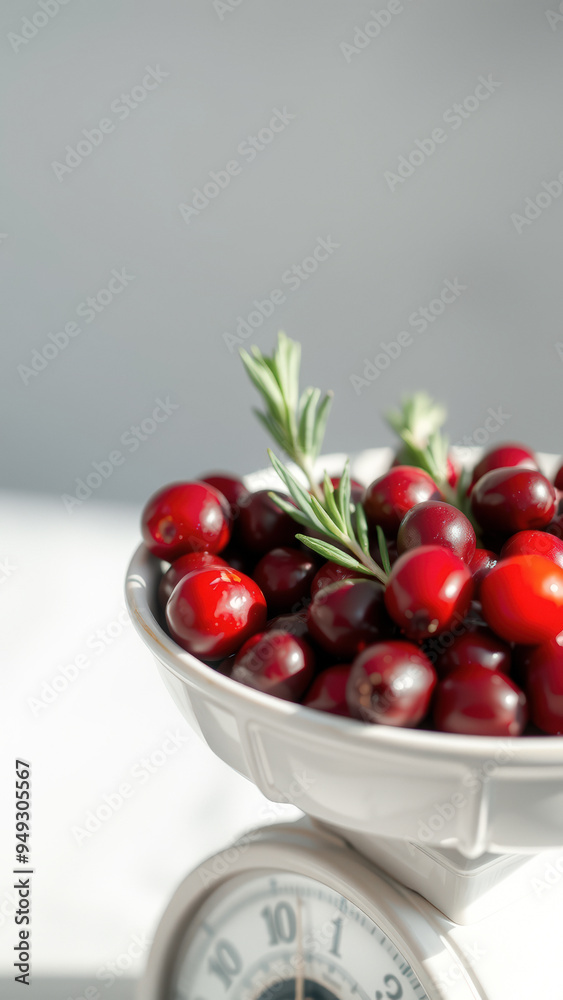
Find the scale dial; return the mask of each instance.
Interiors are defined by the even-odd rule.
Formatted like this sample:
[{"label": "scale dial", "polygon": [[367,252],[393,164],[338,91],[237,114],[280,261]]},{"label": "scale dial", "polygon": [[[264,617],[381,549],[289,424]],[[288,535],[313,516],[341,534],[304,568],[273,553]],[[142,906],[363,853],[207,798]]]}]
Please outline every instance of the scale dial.
[{"label": "scale dial", "polygon": [[266,871],[232,879],[208,898],[182,940],[170,986],[170,1000],[338,1000],[424,1000],[427,996],[408,962],[373,920],[338,892],[310,877],[276,871]]}]

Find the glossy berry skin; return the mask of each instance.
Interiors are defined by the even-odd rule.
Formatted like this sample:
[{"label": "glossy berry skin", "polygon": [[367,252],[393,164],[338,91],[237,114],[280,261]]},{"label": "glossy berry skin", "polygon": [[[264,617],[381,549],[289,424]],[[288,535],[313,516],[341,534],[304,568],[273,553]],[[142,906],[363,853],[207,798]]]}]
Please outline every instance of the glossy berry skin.
[{"label": "glossy berry skin", "polygon": [[336,582],[349,579],[361,579],[365,576],[352,569],[347,568],[331,561],[326,561],[318,570],[312,581],[310,591],[311,597],[315,597],[318,592],[328,586]]},{"label": "glossy berry skin", "polygon": [[481,598],[483,614],[490,627],[505,640],[525,645],[540,644],[556,636],[563,628],[563,569],[550,560],[540,555],[521,555],[504,558],[488,573],[481,586]]},{"label": "glossy berry skin", "polygon": [[545,531],[529,530],[516,533],[506,542],[501,551],[500,557],[505,558],[509,556],[534,554],[544,556],[563,568],[563,540]]},{"label": "glossy berry skin", "polygon": [[502,468],[524,468],[538,470],[536,455],[525,445],[514,442],[507,442],[487,451],[474,468],[470,488],[484,475],[490,471]]},{"label": "glossy berry skin", "polygon": [[300,550],[287,547],[282,547],[270,550],[257,564],[253,573],[253,578],[264,594],[270,613],[277,614],[289,611],[309,594],[311,584],[317,569],[315,562]]},{"label": "glossy berry skin", "polygon": [[237,654],[231,673],[231,678],[252,688],[289,701],[297,701],[309,685],[314,675],[314,654],[306,642],[284,631],[270,630],[255,635],[246,642]]},{"label": "glossy berry skin", "polygon": [[563,735],[563,647],[553,640],[547,643],[533,648],[528,654],[525,687],[528,700],[531,721],[544,732],[553,735]]},{"label": "glossy berry skin", "polygon": [[443,678],[460,667],[480,665],[490,670],[497,670],[506,674],[510,673],[512,651],[510,645],[498,637],[489,628],[477,627],[455,637],[453,643],[441,653],[436,662],[436,668],[439,678]]},{"label": "glossy berry skin", "polygon": [[563,513],[558,513],[553,519],[546,527],[545,531],[560,539],[563,539]]},{"label": "glossy berry skin", "polygon": [[513,737],[521,735],[527,723],[527,708],[525,694],[505,675],[481,665],[459,667],[438,684],[434,697],[433,716],[434,724],[439,731],[468,735]]},{"label": "glossy berry skin", "polygon": [[285,614],[279,615],[267,621],[265,628],[266,631],[273,629],[286,632],[298,638],[310,639],[308,630],[305,610],[300,611],[292,614]]},{"label": "glossy berry skin", "polygon": [[364,579],[362,580],[345,580],[331,585],[318,592],[307,610],[307,623],[311,636],[324,650],[336,657],[349,661],[366,646],[389,635],[392,629],[384,604],[384,591],[382,585],[374,580]]},{"label": "glossy berry skin", "polygon": [[187,651],[200,658],[207,660],[221,660],[236,652],[245,641],[257,632],[263,630],[266,620],[266,601],[258,586],[247,576],[231,569],[217,567],[190,574],[177,584],[166,606],[166,621],[172,638]]},{"label": "glossy berry skin", "polygon": [[554,487],[540,472],[528,469],[500,468],[487,473],[475,484],[471,493],[471,507],[473,515],[480,526],[486,531],[497,532],[505,536],[523,530],[545,527],[553,518],[556,508],[556,496]]},{"label": "glossy berry skin", "polygon": [[325,669],[316,677],[302,702],[305,706],[339,716],[350,717],[350,713],[346,699],[346,688],[351,669],[351,664],[336,664]]},{"label": "glossy berry skin", "polygon": [[212,486],[224,495],[228,503],[233,510],[233,516],[238,515],[238,510],[246,501],[249,495],[249,491],[245,486],[241,479],[231,474],[222,472],[213,472],[201,477],[201,481],[206,483]]},{"label": "glossy berry skin", "polygon": [[475,589],[475,597],[479,599],[481,585],[483,580],[488,573],[497,563],[499,558],[495,552],[489,549],[477,548],[469,564],[473,577]]},{"label": "glossy berry skin", "polygon": [[475,532],[468,518],[454,506],[442,501],[427,501],[417,505],[407,512],[400,525],[397,537],[397,547],[400,554],[422,545],[441,545],[451,550],[468,564],[476,551],[476,539]]},{"label": "glossy berry skin", "polygon": [[191,552],[179,557],[168,569],[161,579],[159,586],[159,601],[164,609],[173,590],[179,581],[190,573],[219,566],[224,568],[229,565],[222,557],[206,552]]},{"label": "glossy berry skin", "polygon": [[374,528],[379,524],[385,533],[391,535],[396,533],[403,518],[408,511],[417,504],[430,500],[442,500],[440,491],[430,476],[422,469],[410,466],[396,466],[377,479],[367,488],[364,501],[364,509],[369,526]]},{"label": "glossy berry skin", "polygon": [[554,478],[554,485],[557,490],[563,493],[563,465],[561,465],[558,470]]},{"label": "glossy berry skin", "polygon": [[469,608],[473,593],[473,584],[471,572],[467,564],[450,550],[440,546],[425,545],[409,551],[400,556],[392,568],[385,594],[385,603],[390,616],[404,631],[409,638],[420,640],[447,630],[456,622],[461,621]]},{"label": "glossy berry skin", "polygon": [[437,679],[433,666],[421,650],[413,644],[399,640],[392,640],[371,645],[358,655],[353,663],[347,686],[347,702],[351,715],[368,723],[398,726],[416,726],[426,715]]},{"label": "glossy berry skin", "polygon": [[[270,497],[268,493],[277,491],[261,490],[250,494],[245,505],[241,508],[238,521],[239,537],[243,546],[253,553],[264,554],[274,548],[295,545],[295,532],[301,529],[292,518],[278,507]],[[277,494],[285,499],[289,499],[284,493]]]},{"label": "glossy berry skin", "polygon": [[231,529],[230,512],[225,498],[213,487],[198,481],[184,483],[174,483],[160,490],[149,499],[142,513],[141,524],[143,539],[149,551],[159,558],[172,562],[187,552],[206,551],[217,554],[229,543]]}]

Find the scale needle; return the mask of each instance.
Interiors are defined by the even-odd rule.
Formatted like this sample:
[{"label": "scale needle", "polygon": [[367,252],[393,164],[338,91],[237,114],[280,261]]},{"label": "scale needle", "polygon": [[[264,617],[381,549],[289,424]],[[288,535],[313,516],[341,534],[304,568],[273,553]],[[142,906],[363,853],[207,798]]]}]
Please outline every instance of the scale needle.
[{"label": "scale needle", "polygon": [[301,898],[297,895],[297,921],[296,936],[297,940],[296,961],[295,998],[295,1000],[305,1000],[304,988],[305,984],[304,976],[305,972],[302,938],[302,903]]}]

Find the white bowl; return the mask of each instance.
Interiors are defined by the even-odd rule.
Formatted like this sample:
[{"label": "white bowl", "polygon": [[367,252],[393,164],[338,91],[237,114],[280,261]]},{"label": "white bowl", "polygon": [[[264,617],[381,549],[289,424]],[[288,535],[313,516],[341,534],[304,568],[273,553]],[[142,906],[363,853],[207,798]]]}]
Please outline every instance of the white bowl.
[{"label": "white bowl", "polygon": [[[229,679],[181,649],[158,624],[156,594],[161,564],[141,545],[132,559],[127,575],[126,601],[135,629],[153,653],[163,680],[185,717],[220,758],[254,782],[269,799],[293,803],[312,817],[341,831],[352,843],[396,837],[435,847],[456,849],[470,859],[486,853],[526,853],[560,845],[563,839],[563,737],[484,738],[371,725],[324,713],[268,696]],[[389,466],[390,449],[362,453],[352,464],[352,476],[367,483]],[[270,469],[246,478],[253,489],[280,485]],[[319,463],[333,474],[341,470],[343,456],[329,456]],[[553,456],[542,456],[542,468],[550,473],[558,460]]]}]

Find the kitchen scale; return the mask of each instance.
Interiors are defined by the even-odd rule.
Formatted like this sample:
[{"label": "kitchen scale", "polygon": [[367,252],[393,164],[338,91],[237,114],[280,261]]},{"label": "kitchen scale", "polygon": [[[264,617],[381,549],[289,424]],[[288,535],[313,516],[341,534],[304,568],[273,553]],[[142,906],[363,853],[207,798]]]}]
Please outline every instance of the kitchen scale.
[{"label": "kitchen scale", "polygon": [[[126,590],[128,606],[135,628],[153,653],[163,680],[186,719],[219,757],[258,786],[270,800],[295,804],[306,816],[301,821],[254,830],[189,874],[174,895],[158,928],[140,991],[140,1000],[475,1000],[563,1000],[563,737],[487,738],[369,725],[291,704],[236,683],[180,649],[159,625],[156,596],[161,564],[141,545],[129,566]],[[361,454],[353,465],[353,477],[368,481],[389,465],[389,452],[382,450]],[[265,472],[248,479],[252,488],[277,485]],[[322,460],[329,473],[342,467],[342,455]]]}]

